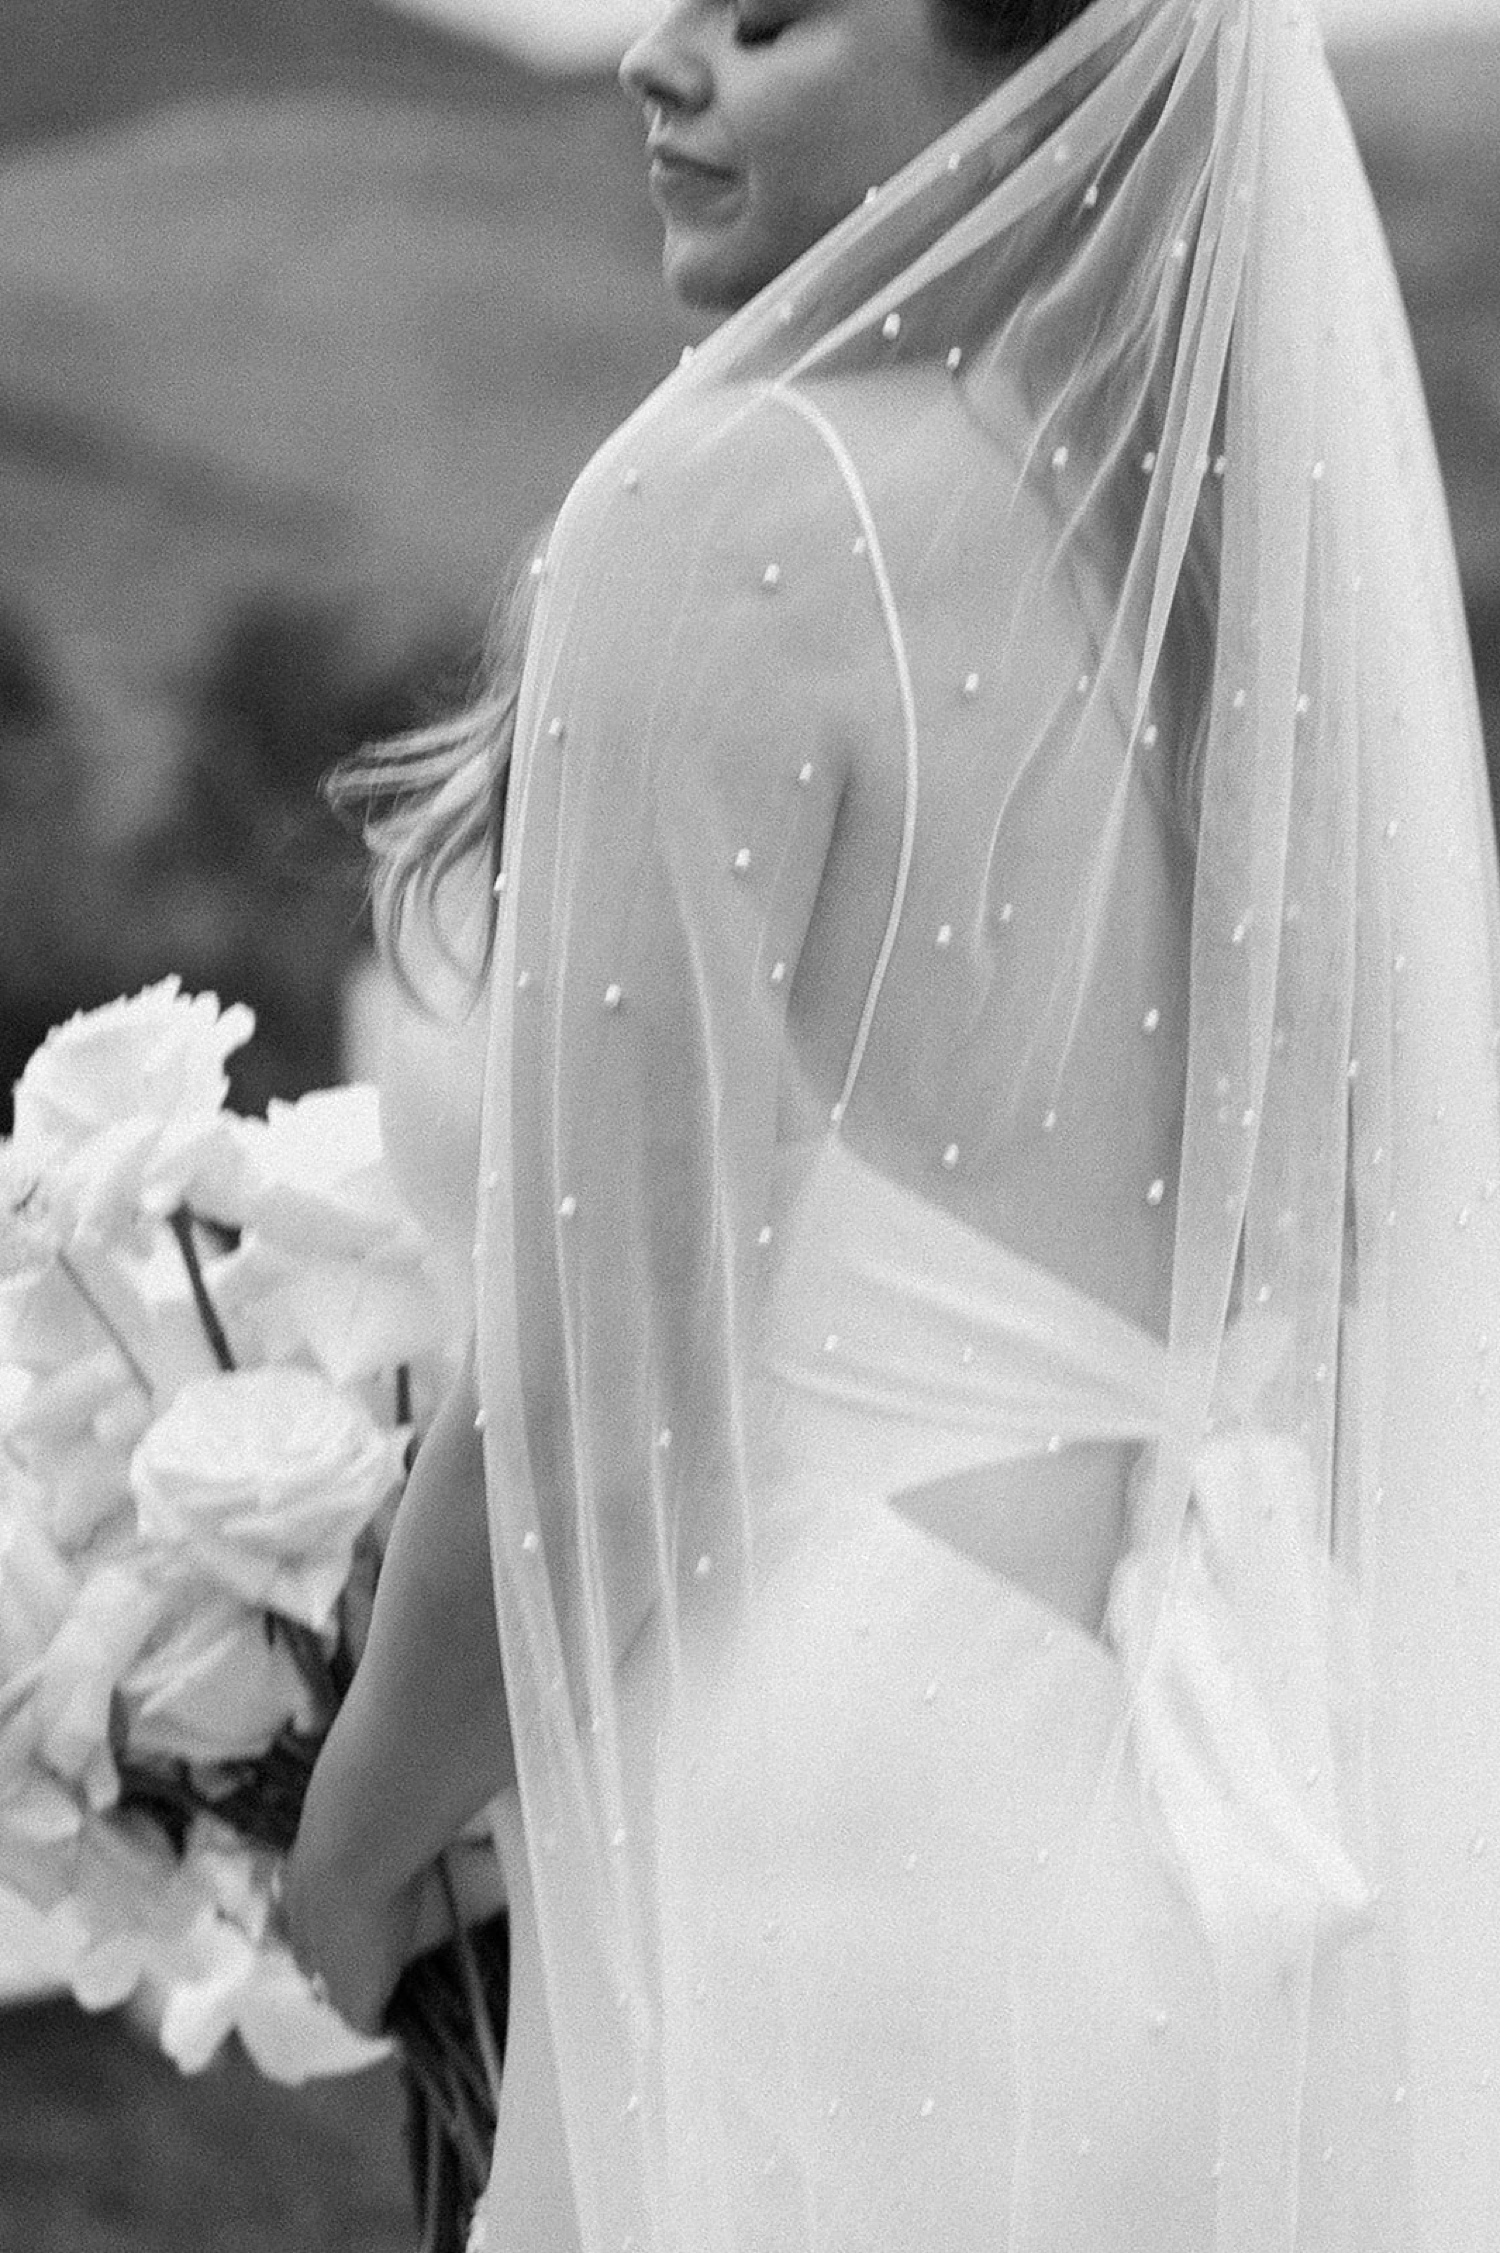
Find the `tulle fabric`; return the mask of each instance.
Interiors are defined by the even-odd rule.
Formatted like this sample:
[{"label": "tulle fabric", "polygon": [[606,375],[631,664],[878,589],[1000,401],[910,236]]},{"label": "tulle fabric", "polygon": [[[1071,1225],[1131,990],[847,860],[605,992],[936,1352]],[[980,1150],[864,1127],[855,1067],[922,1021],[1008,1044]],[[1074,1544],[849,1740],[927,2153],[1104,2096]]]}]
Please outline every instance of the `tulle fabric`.
[{"label": "tulle fabric", "polygon": [[[1495,869],[1475,701],[1431,441],[1385,253],[1312,23],[1297,0],[1098,0],[1071,29],[713,337],[599,454],[567,503],[545,558],[518,722],[495,965],[476,1282],[497,1595],[529,1865],[580,2240],[589,2253],[1003,2246],[1011,2253],[1480,2253],[1500,2240],[1500,1444],[1489,1330],[1500,1325]],[[882,1249],[885,1316],[927,1373],[905,1404],[876,1401],[835,1300],[820,1352],[865,1418],[962,1428],[966,1462],[1062,1457],[1083,1440],[1136,1447],[1127,1538],[1097,1638],[909,1524],[894,1504],[943,1454],[850,1447],[830,1480],[823,1406],[777,1362],[798,1221],[784,1194],[789,1153],[831,1142],[897,1202],[857,1201],[831,1242]],[[993,1397],[939,1366],[981,1348],[986,1248],[1079,1316],[1067,1412],[1016,1440]],[[1127,1413],[1094,1348],[1125,1333],[1143,1356]],[[960,1238],[977,1280],[927,1320]]]}]

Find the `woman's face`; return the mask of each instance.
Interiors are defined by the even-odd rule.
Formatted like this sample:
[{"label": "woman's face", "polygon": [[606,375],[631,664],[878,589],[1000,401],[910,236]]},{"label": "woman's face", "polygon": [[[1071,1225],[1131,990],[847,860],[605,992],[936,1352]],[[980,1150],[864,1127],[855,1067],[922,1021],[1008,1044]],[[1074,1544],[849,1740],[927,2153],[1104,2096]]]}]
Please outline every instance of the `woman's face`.
[{"label": "woman's face", "polygon": [[881,183],[975,105],[1005,73],[962,56],[938,37],[927,0],[671,0],[659,24],[632,47],[621,68],[622,81],[647,112],[651,193],[665,224],[664,272],[684,304],[726,312],[755,294]]}]

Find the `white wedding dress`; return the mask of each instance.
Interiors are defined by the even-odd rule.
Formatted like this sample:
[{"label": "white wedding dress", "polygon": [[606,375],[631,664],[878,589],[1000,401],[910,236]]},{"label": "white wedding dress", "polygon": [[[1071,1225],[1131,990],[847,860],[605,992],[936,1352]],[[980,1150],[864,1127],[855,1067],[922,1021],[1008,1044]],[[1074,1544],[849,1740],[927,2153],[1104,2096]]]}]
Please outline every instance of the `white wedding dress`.
[{"label": "white wedding dress", "polygon": [[[743,2131],[754,2144],[758,2082],[775,2074],[782,1983],[817,1996],[816,2037],[798,2060],[812,2100],[840,2125],[836,2161],[816,2188],[822,2243],[838,2248],[920,2245],[932,2214],[932,2169],[964,2189],[942,2202],[945,2247],[979,2253],[1002,2212],[1027,2245],[1137,2253],[1196,2253],[1210,2242],[1214,2177],[1216,2006],[1200,1906],[1146,1813],[1133,1758],[1107,1783],[1127,1690],[1102,1614],[1125,1529],[1125,1474],[1160,1424],[1167,1361],[1161,1343],[1105,1306],[881,1175],[835,1132],[780,1147],[756,1377],[762,1565],[754,1619],[729,1668],[709,1656],[690,1704],[698,1743],[681,1756],[699,1778],[701,1854],[690,1880],[711,1911],[721,1962],[712,2011],[725,2049],[743,2065]],[[490,1811],[511,1917],[512,1999],[501,2115],[481,2243],[559,2253],[578,2243],[520,1800],[511,1790]],[[453,1274],[472,1237],[487,1017],[452,983],[446,1023],[388,1002],[379,1075],[389,1160]],[[1189,1587],[1180,1603],[1175,1691],[1205,1728],[1198,1788],[1220,1806],[1201,1843],[1231,1888],[1267,1745],[1220,1727],[1193,1638],[1218,1623]],[[1319,1852],[1316,1838],[1286,1801],[1282,1867]],[[1055,1871],[1088,1871],[1088,1898],[1071,1888],[1062,1961]],[[1014,2067],[1027,2055],[1026,2153],[1018,2149]],[[1212,1753],[1246,1766],[1240,1789],[1213,1768]],[[1047,1999],[1045,2024],[1025,2014],[1031,1988]]]},{"label": "white wedding dress", "polygon": [[497,1614],[521,1788],[495,1825],[515,1911],[517,2015],[485,2224],[497,2253],[1491,2253],[1500,2233],[1500,1413],[1486,1358],[1500,1290],[1500,902],[1452,556],[1409,346],[1347,129],[1302,0],[1097,0],[1065,33],[704,344],[588,466],[548,544],[515,720],[477,1170],[476,1332]]},{"label": "white wedding dress", "polygon": [[[758,2003],[769,1945],[788,1975],[824,1992],[824,2055],[812,2068],[846,2124],[841,2215],[827,2215],[831,2245],[906,2243],[902,2199],[918,2183],[907,2141],[991,2151],[993,2166],[973,2172],[974,2227],[950,2213],[951,2248],[989,2243],[983,2217],[1020,2194],[1000,2091],[1010,2080],[1020,1974],[1048,1946],[1051,1857],[1071,1858],[1120,1714],[1121,1674],[1103,1643],[1046,1598],[987,1568],[921,1524],[920,1491],[1002,1461],[1048,1480],[1053,1538],[1026,1544],[1035,1584],[1090,1602],[1052,1457],[1093,1441],[1116,1451],[1148,1433],[1160,1411],[1161,1348],[1122,1319],[890,1184],[834,1137],[785,1147],[778,1182],[777,1259],[760,1355],[767,1448],[766,1497],[780,1551],[741,1670],[711,1688],[699,1710],[705,1748],[739,1748],[717,1777],[711,1864],[696,1877],[716,1897],[733,1964],[719,1999],[749,2077],[766,2068]],[[1069,1968],[1073,2020],[1056,2020],[1048,2047],[1056,2080],[1035,2129],[1074,2139],[1073,2203],[1053,2205],[1056,2245],[1082,2244],[1107,2211],[1121,2253],[1189,2253],[1203,2242],[1211,2171],[1211,1992],[1188,1903],[1142,1831],[1133,1779],[1125,1781],[1093,1853],[1098,1892]],[[487,2243],[557,2253],[576,2242],[518,1797],[511,1791],[491,1811],[512,1919],[513,1997]],[[380,1074],[388,1152],[399,1179],[449,1263],[473,1233],[483,1013],[440,1026],[391,1006]],[[983,1546],[995,1546],[994,1498],[969,1485],[956,1498]],[[905,1679],[885,1671],[886,1619],[901,1613]],[[778,1865],[775,1942],[764,1886],[768,1860]]]},{"label": "white wedding dress", "polygon": [[[984,2249],[998,2242],[1127,2253],[1195,2253],[1208,2242],[1213,2204],[1215,2015],[1210,1967],[1191,1903],[1149,1830],[1133,1765],[1107,1781],[1126,1696],[1114,1654],[1080,1622],[1121,1532],[1116,1503],[1126,1462],[1160,1419],[1164,1357],[1156,1340],[882,1175],[834,1134],[779,1151],[772,1224],[777,1240],[758,1359],[761,1465],[758,1586],[730,1659],[710,1643],[688,1697],[697,1853],[689,1879],[713,1953],[707,2050],[732,2061],[724,2103],[729,2178],[752,2181],[776,2155],[763,2096],[795,2073],[802,2108],[829,2125],[827,2146],[787,2196],[815,2211],[819,2246]],[[788,2216],[771,2204],[734,2242],[769,2249],[785,2241]],[[785,1996],[799,1997],[791,2044]],[[1063,1917],[1057,1879],[1073,1872]]]}]

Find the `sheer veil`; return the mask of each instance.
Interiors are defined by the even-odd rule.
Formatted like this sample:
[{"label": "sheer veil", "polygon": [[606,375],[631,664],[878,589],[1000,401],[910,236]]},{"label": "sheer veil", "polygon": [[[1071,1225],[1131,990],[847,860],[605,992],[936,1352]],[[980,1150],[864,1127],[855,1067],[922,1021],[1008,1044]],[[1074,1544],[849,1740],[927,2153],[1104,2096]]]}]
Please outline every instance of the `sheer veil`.
[{"label": "sheer veil", "polygon": [[[1125,1688],[1096,1780],[1101,1824],[1037,1870],[1039,1942],[1018,1959],[1012,2043],[1017,2130],[992,2244],[1039,2253],[1094,2127],[1083,2075],[1075,2111],[1042,2106],[1088,2026],[1068,1975],[1075,1919],[1122,1775],[1138,1786],[1212,1964],[1218,2076],[1203,2246],[1223,2253],[1480,2253],[1500,2242],[1500,1227],[1496,881],[1479,727],[1445,514],[1402,312],[1348,131],[1303,0],[1098,0],[1067,31],[702,346],[600,453],[566,504],[544,564],[518,720],[496,959],[477,1286],[499,1617],[580,2231],[589,2253],[844,2246],[819,2204],[839,2103],[818,2079],[817,1997],[774,1948],[800,1878],[774,1840],[796,1679],[765,1680],[762,1629],[797,1484],[797,1436],[763,1412],[756,1357],[784,1213],[785,1158],[833,1130],[883,1176],[1156,1339],[1161,1371],[1107,1627]],[[732,1765],[769,1812],[733,1835],[737,1891],[725,1905],[722,1780]],[[890,1684],[921,1662],[922,1624],[875,1624]],[[938,2112],[903,2164],[964,2173]],[[740,1969],[746,1916],[767,1953],[753,2007]],[[913,1918],[963,1913],[909,1891]]]}]

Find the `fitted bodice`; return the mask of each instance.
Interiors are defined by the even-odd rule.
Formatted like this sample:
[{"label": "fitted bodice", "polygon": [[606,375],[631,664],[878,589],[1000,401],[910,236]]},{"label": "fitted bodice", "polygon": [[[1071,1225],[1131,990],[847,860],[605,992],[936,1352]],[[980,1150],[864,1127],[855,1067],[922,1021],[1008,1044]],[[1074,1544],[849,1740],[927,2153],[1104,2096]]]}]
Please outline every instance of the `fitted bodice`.
[{"label": "fitted bodice", "polygon": [[1166,1361],[1163,1347],[1140,1328],[876,1170],[833,1134],[811,1145],[786,1145],[779,1154],[774,1262],[759,1353],[762,1371],[802,1404],[804,1441],[830,1463],[843,1463],[862,1432],[878,1447],[884,1485],[912,1486],[983,1463],[1016,1461],[1087,1441],[1142,1441],[1158,1426]]},{"label": "fitted bodice", "polygon": [[1099,1623],[1109,1577],[1126,1533],[1124,1496],[1133,1453],[1159,1429],[1166,1354],[1158,1341],[1111,1310],[878,1171],[835,1134],[778,1152],[767,1286],[756,1355],[765,1485],[793,1515],[857,1496],[891,1503],[910,1519],[1094,1629]]}]

